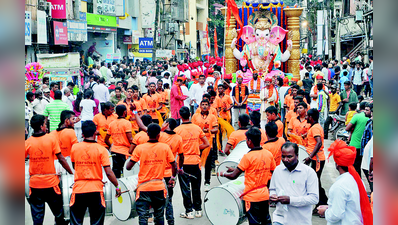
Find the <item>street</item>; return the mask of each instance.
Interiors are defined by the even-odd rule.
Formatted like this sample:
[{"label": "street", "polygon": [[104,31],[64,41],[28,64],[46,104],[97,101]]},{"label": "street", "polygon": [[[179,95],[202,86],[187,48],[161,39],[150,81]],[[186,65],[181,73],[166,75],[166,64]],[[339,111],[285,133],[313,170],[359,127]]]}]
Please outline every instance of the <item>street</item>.
[{"label": "street", "polygon": [[[176,224],[187,225],[210,225],[211,223],[206,216],[204,208],[203,209],[203,218],[196,218],[191,220],[180,218],[179,214],[184,211],[184,210],[181,192],[177,181],[173,198],[173,202],[175,221]],[[335,168],[335,164],[333,159],[331,157],[330,161],[326,160],[325,168],[324,168],[322,176],[322,184],[325,189],[326,193],[328,194],[329,189],[335,180],[338,176],[338,172]],[[110,225],[134,224],[138,224],[138,217],[124,221],[120,221],[113,216],[106,216],[105,220],[105,224]],[[25,199],[25,224],[32,224],[32,219],[28,202]],[[54,218],[52,214],[50,209],[46,205],[46,211],[44,223],[49,225],[54,223]],[[314,225],[322,225],[326,224],[326,220],[314,215],[312,221]],[[220,186],[216,176],[212,176],[211,181],[211,187]],[[325,149],[326,159],[328,153],[327,149],[333,141],[325,140]],[[205,196],[204,187],[202,183],[202,200]],[[85,224],[89,224],[89,217],[86,217],[84,223]],[[219,161],[221,162],[226,158],[219,155]],[[363,180],[366,185],[367,190],[369,189],[367,182],[363,177]],[[276,208],[270,208],[270,213],[272,218],[272,213]],[[246,221],[241,224],[247,225],[249,223]],[[202,179],[203,181],[204,173],[204,169],[202,169],[203,174]]]}]

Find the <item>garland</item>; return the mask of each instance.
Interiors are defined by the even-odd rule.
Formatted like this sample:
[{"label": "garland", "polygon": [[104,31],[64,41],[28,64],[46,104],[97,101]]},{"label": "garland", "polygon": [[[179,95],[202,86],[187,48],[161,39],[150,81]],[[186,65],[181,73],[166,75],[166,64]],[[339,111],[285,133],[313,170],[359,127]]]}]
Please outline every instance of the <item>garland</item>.
[{"label": "garland", "polygon": [[[260,90],[261,88],[260,84],[261,86],[261,80],[258,79],[257,84],[256,90]],[[250,82],[250,88],[253,90],[254,83],[254,79],[253,78]]]},{"label": "garland", "polygon": [[[246,86],[242,84],[240,85],[236,85],[235,88],[235,97],[238,102],[239,98],[239,92],[240,94],[240,98],[241,96],[242,100],[245,98],[246,94],[245,90],[246,92],[245,86],[246,88]],[[243,87],[243,91],[242,89]]]},{"label": "garland", "polygon": [[252,3],[248,5],[246,4],[248,3],[244,2],[242,3],[242,7],[247,8],[267,9],[271,8],[272,10],[272,7],[278,8],[279,7],[283,8],[284,6],[284,4],[278,3],[279,4],[268,3],[268,5],[259,3]]}]

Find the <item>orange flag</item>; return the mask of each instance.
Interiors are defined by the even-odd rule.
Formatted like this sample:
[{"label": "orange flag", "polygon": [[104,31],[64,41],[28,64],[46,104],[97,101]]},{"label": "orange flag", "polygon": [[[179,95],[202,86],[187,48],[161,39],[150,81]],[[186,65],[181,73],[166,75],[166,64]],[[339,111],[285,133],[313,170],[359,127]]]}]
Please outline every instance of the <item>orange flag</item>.
[{"label": "orange flag", "polygon": [[208,27],[208,26],[206,23],[206,31],[207,45],[210,50],[209,36]]},{"label": "orange flag", "polygon": [[218,57],[218,52],[217,37],[216,28],[215,26],[214,33],[214,56],[217,57]]}]

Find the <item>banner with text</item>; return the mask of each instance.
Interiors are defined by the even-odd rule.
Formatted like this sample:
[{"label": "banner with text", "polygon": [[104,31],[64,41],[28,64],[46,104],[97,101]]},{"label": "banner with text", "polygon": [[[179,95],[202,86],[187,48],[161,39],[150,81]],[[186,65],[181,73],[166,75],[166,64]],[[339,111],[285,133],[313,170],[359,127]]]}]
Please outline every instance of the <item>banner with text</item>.
[{"label": "banner with text", "polygon": [[49,1],[52,5],[51,8],[51,12],[52,18],[57,19],[66,19],[67,17],[66,10],[66,0],[47,0],[48,3]]},{"label": "banner with text", "polygon": [[68,45],[68,35],[67,24],[68,23],[64,22],[53,21],[54,35],[54,45]]},{"label": "banner with text", "polygon": [[46,13],[47,12],[38,10],[37,13],[37,43],[40,44],[47,44],[47,30],[46,17]]},{"label": "banner with text", "polygon": [[32,37],[31,39],[32,34],[31,30],[32,26],[31,21],[31,12],[29,11],[25,11],[25,45],[31,45],[32,43]]}]

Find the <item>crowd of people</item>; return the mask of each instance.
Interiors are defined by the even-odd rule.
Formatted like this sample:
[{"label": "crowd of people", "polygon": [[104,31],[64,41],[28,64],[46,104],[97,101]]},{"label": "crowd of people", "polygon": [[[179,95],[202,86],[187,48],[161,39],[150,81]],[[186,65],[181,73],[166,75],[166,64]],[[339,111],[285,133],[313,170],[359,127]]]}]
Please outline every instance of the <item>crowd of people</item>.
[{"label": "crowd of people", "polygon": [[[245,211],[250,224],[311,224],[311,216],[315,214],[325,218],[329,223],[344,224],[372,224],[369,200],[361,179],[361,171],[365,176],[373,192],[373,57],[370,65],[364,65],[360,60],[350,63],[349,59],[325,61],[302,57],[300,78],[276,77],[262,77],[261,71],[253,71],[253,79],[244,85],[242,71],[236,71],[236,83],[232,82],[232,75],[226,74],[221,58],[210,58],[206,61],[169,61],[101,64],[81,68],[81,86],[69,81],[61,90],[60,84],[44,78],[43,84],[31,92],[26,92],[25,111],[25,155],[29,160],[31,213],[35,224],[42,224],[44,216],[44,203],[48,203],[54,215],[57,224],[64,224],[61,192],[53,161],[58,159],[67,172],[75,175],[70,210],[70,224],[82,224],[87,206],[90,210],[90,219],[92,224],[104,224],[105,210],[102,179],[105,174],[116,189],[116,198],[122,194],[117,179],[123,177],[123,170],[126,163],[128,171],[139,161],[139,167],[136,206],[140,224],[147,224],[152,207],[155,224],[164,224],[164,214],[168,224],[175,224],[172,198],[177,176],[181,190],[185,211],[180,213],[180,217],[190,219],[202,217],[202,206],[201,187],[203,166],[205,191],[209,191],[211,176],[216,175],[234,180],[244,172],[246,189],[241,197],[245,202]],[[240,160],[238,167],[215,173],[219,155],[229,155],[240,141],[245,141],[251,150]],[[325,146],[325,139],[329,139],[329,129],[333,122],[332,114],[343,116],[349,136],[347,143],[337,139],[328,150]],[[327,194],[321,183],[321,178],[327,157],[326,150],[333,156],[340,175]],[[302,163],[298,160],[299,146],[305,147],[307,156]],[[276,207],[272,223],[269,213],[269,206]],[[74,170],[66,161],[64,157],[70,157]]]}]

